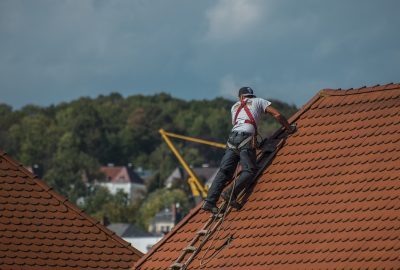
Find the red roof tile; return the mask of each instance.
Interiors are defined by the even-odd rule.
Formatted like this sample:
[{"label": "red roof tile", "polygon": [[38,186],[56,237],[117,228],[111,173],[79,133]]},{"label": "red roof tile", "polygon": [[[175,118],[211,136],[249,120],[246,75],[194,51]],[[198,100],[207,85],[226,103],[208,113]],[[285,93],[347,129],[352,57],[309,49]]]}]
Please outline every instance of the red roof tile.
[{"label": "red roof tile", "polygon": [[140,184],[144,185],[144,181],[133,171],[133,169],[123,166],[102,166],[101,168],[100,166],[100,171],[106,175],[107,182],[108,181],[114,183],[133,183]]},{"label": "red roof tile", "polygon": [[[227,215],[218,232],[212,236],[190,264],[188,269],[334,269],[394,269],[400,267],[400,84],[345,90],[322,90],[289,120],[297,123],[298,131],[288,138],[271,163],[263,172],[243,208],[239,211],[233,210]],[[160,242],[138,262],[135,269],[166,269],[175,261],[197,232],[209,218],[209,214],[200,211],[198,206]],[[208,257],[231,236],[233,240],[206,264],[200,267],[202,256]],[[210,251],[204,255],[210,245]]]},{"label": "red roof tile", "polygon": [[84,213],[50,188],[22,166],[18,164],[4,153],[0,151],[0,269],[130,269],[143,254]]}]

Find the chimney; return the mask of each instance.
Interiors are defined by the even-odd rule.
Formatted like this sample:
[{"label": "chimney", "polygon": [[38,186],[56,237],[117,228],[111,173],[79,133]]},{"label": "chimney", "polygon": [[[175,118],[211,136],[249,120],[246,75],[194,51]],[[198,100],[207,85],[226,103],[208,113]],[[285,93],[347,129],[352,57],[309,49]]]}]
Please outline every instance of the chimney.
[{"label": "chimney", "polygon": [[172,220],[174,225],[178,224],[177,223],[177,212],[176,205],[177,204],[173,203],[171,208],[172,212]]},{"label": "chimney", "polygon": [[103,216],[100,221],[100,225],[101,224],[104,226],[108,226],[110,223],[109,219],[105,216]]},{"label": "chimney", "polygon": [[180,203],[178,202],[173,204],[172,205],[172,216],[174,225],[176,225],[179,221],[180,223],[181,217]]}]

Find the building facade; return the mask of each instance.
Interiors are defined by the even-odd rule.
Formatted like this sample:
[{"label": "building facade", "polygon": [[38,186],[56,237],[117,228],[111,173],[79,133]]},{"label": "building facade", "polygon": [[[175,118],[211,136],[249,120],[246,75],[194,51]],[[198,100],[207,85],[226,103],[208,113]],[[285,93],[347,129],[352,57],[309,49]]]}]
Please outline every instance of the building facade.
[{"label": "building facade", "polygon": [[115,194],[120,190],[127,194],[130,201],[134,201],[142,197],[146,190],[144,180],[136,174],[131,165],[125,166],[115,166],[111,164],[107,166],[101,166],[100,170],[105,176],[105,181],[95,181],[96,184],[105,187],[109,190],[111,194]]}]

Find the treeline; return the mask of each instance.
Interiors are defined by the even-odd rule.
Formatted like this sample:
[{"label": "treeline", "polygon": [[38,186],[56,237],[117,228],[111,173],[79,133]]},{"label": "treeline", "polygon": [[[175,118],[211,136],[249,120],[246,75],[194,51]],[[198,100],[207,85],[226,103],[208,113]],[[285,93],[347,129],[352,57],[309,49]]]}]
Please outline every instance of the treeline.
[{"label": "treeline", "polygon": [[[26,166],[37,164],[42,168],[44,180],[56,190],[75,202],[79,198],[88,196],[88,190],[81,179],[100,179],[99,166],[108,164],[123,165],[130,163],[153,171],[155,176],[147,184],[150,193],[163,186],[163,181],[175,167],[179,165],[162,140],[158,132],[160,128],[177,133],[224,142],[231,127],[230,109],[233,101],[222,98],[216,98],[212,100],[196,100],[188,101],[176,98],[164,93],[148,96],[136,95],[125,98],[116,92],[106,96],[101,95],[94,99],[85,97],[71,102],[45,107],[29,105],[17,110],[5,104],[0,104],[0,147]],[[177,143],[188,162],[194,165],[208,164],[217,165],[222,154],[221,150],[182,142]],[[297,110],[295,106],[272,100],[273,105],[285,115],[289,116]],[[261,131],[265,135],[275,130],[279,125],[268,117],[261,127]]]}]

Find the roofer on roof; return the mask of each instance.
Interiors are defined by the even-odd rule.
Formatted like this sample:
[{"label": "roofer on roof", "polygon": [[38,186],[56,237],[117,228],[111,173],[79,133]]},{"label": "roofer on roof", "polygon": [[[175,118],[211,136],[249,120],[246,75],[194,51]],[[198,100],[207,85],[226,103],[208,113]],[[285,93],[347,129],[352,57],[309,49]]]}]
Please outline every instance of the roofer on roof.
[{"label": "roofer on roof", "polygon": [[[269,113],[282,125],[289,134],[294,133],[297,127],[289,125],[287,119],[271,106],[271,102],[261,98],[257,98],[250,87],[241,87],[238,94],[239,101],[234,104],[231,109],[233,127],[227,142],[227,149],[222,159],[219,170],[208,192],[207,197],[202,205],[202,209],[214,213],[219,213],[216,204],[220,194],[226,202],[230,200],[232,207],[239,208],[236,199],[241,190],[250,185],[257,172],[256,158],[257,130],[257,124],[263,113]],[[242,167],[242,170],[232,194],[232,188],[221,193],[226,184],[232,177],[239,161]]]}]

